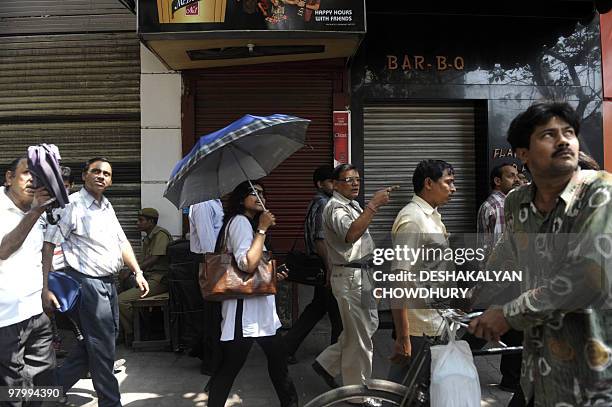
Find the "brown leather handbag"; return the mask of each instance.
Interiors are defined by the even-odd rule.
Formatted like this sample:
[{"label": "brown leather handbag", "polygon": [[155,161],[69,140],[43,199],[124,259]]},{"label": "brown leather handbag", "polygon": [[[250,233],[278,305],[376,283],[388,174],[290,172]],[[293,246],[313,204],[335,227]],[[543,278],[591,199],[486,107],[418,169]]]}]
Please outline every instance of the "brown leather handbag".
[{"label": "brown leather handbag", "polygon": [[200,267],[199,281],[202,297],[208,301],[220,301],[255,296],[272,295],[276,294],[276,262],[272,257],[272,252],[264,252],[257,269],[252,274],[240,270],[232,253],[227,253],[226,241],[229,228],[228,224],[221,249],[221,253],[206,253]]}]

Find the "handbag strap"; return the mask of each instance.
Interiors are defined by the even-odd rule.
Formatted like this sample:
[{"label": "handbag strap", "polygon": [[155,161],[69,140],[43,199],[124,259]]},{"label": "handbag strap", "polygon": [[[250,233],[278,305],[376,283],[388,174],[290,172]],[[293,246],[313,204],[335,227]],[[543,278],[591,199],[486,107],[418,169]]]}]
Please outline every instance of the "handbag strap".
[{"label": "handbag strap", "polygon": [[218,252],[221,254],[227,253],[227,239],[231,223],[232,223],[237,215],[236,215],[229,220],[225,228],[224,232]]}]

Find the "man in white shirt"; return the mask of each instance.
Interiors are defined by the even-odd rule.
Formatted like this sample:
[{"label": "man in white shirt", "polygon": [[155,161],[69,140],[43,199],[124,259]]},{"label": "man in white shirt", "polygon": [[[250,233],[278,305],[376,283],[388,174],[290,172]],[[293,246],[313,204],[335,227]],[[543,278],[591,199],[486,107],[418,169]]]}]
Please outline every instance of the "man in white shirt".
[{"label": "man in white shirt", "polygon": [[[100,407],[121,407],[119,386],[114,374],[115,341],[119,331],[119,316],[117,292],[115,285],[115,276],[124,264],[135,274],[135,281],[144,298],[149,291],[148,284],[139,266],[131,246],[121,227],[111,204],[103,194],[112,184],[112,166],[104,157],[96,157],[87,161],[82,172],[84,187],[70,196],[70,202],[61,213],[59,222],[46,228],[43,258],[43,271],[46,275],[51,270],[54,246],[58,244],[62,245],[66,266],[63,270],[81,284],[81,297],[78,307],[79,325],[84,337],[67,357],[63,365],[57,369],[57,380],[66,393],[89,369]],[[55,296],[47,289],[46,282],[43,291],[43,302],[47,308],[57,307]]]},{"label": "man in white shirt", "polygon": [[[41,205],[51,198],[44,188],[33,189],[33,178],[28,169],[26,158],[20,158],[11,163],[5,175],[5,186],[0,188],[0,386],[27,387],[52,384],[51,371],[55,363],[55,356],[51,348],[52,332],[50,320],[43,312],[41,297],[43,284],[41,263],[44,231],[44,222],[41,216],[46,208]],[[20,406],[21,402],[2,402],[6,405]]]},{"label": "man in white shirt", "polygon": [[217,238],[220,230],[223,224],[223,208],[220,199],[215,199],[196,204],[191,206],[189,210],[190,238],[190,250],[194,253],[210,253],[214,252]]},{"label": "man in white shirt", "polygon": [[[454,184],[454,168],[443,160],[423,160],[417,165],[412,178],[415,194],[412,199],[398,214],[392,228],[393,247],[424,248],[444,248],[448,246],[447,239],[447,232],[437,208],[449,202],[456,190]],[[389,374],[389,380],[401,383],[409,368],[411,355],[417,354],[426,343],[424,336],[438,336],[444,321],[435,309],[423,308],[416,308],[412,305],[392,301],[392,312],[395,329],[395,339]],[[391,269],[394,274],[403,271],[418,273],[419,270],[438,270],[435,264],[419,260],[412,262],[408,260],[396,261],[392,262]],[[425,369],[424,376],[428,376],[429,369]],[[429,366],[428,360],[425,365]]]}]

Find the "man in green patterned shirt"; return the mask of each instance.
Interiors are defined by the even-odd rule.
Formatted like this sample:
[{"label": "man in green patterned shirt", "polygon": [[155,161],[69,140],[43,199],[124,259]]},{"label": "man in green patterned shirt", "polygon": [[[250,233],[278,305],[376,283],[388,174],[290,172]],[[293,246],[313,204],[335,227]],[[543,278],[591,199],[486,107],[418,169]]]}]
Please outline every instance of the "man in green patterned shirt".
[{"label": "man in green patterned shirt", "polygon": [[509,302],[493,306],[470,324],[470,332],[489,340],[496,340],[510,328],[524,330],[524,347],[521,374],[521,385],[528,405],[562,407],[612,405],[612,316],[610,296],[612,245],[612,213],[610,201],[612,190],[612,175],[604,171],[578,170],[579,139],[579,117],[571,106],[565,103],[537,103],[513,119],[508,132],[508,142],[533,176],[533,182],[510,193],[505,202],[506,231],[489,260],[488,270],[522,270],[521,294]]}]

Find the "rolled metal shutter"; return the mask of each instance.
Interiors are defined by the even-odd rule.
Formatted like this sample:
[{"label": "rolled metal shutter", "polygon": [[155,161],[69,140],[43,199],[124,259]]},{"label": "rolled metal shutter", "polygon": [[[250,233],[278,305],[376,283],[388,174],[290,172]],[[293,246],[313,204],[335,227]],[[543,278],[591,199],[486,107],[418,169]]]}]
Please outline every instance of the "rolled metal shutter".
[{"label": "rolled metal shutter", "polygon": [[119,0],[1,0],[0,4],[0,33],[4,34],[19,35],[40,33],[46,35],[53,33],[63,33],[117,31],[134,31],[136,27],[136,18],[123,6]]},{"label": "rolled metal shutter", "polygon": [[404,102],[391,104],[374,104],[364,107],[364,190],[366,201],[378,190],[391,185],[401,185],[400,190],[394,193],[390,204],[381,208],[371,225],[370,230],[378,245],[388,244],[393,223],[398,212],[413,196],[412,175],[417,163],[424,159],[440,159],[452,164],[455,170],[455,185],[457,190],[450,203],[440,208],[443,221],[450,233],[466,233],[475,231],[476,204],[475,199],[476,180],[475,167],[475,117],[474,106],[468,102],[446,103],[423,103]]},{"label": "rolled metal shutter", "polygon": [[106,156],[113,164],[113,187],[107,192],[124,229],[136,248],[140,247],[140,235],[135,228],[135,222],[140,203],[140,78],[139,41],[135,33],[83,34],[20,36],[0,37],[0,137],[2,144],[0,151],[0,166],[3,173],[9,161],[25,153],[27,146],[45,142],[56,144],[60,149],[63,164],[72,168],[77,184],[81,183],[80,172],[84,161],[95,156]]},{"label": "rolled metal shutter", "polygon": [[195,130],[198,137],[223,127],[246,114],[265,115],[277,113],[292,115],[312,120],[307,133],[307,146],[293,155],[264,179],[269,209],[276,215],[277,225],[271,229],[275,251],[280,254],[289,250],[296,237],[302,245],[303,222],[308,204],[315,192],[312,181],[312,173],[320,165],[332,163],[332,106],[334,73],[338,70],[326,62],[320,63],[313,61],[307,65],[281,64],[225,68],[200,71],[197,77]]}]

